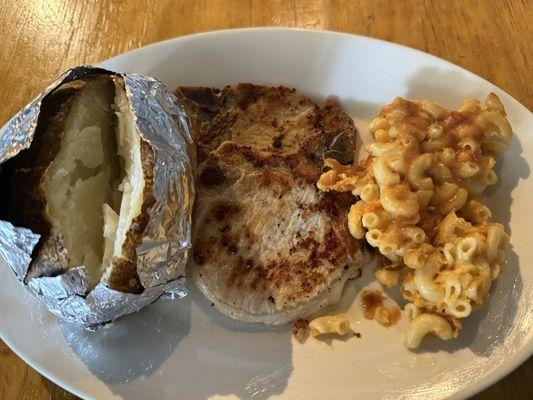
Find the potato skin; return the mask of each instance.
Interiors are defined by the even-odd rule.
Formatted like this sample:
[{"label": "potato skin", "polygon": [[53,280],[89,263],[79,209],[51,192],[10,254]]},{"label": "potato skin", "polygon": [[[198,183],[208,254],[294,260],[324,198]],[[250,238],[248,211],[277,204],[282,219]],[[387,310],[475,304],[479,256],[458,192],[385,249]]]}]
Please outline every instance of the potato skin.
[{"label": "potato skin", "polygon": [[49,276],[56,276],[68,270],[68,257],[66,248],[64,247],[63,238],[60,231],[55,228],[51,228],[47,234],[43,235],[32,253],[32,262],[24,281],[26,284],[33,278]]},{"label": "potato skin", "polygon": [[8,221],[15,225],[27,228],[42,236],[33,250],[31,263],[25,280],[26,284],[31,277],[55,276],[67,270],[68,264],[67,256],[61,233],[57,230],[53,229],[45,217],[46,202],[42,184],[46,171],[60,149],[61,140],[63,136],[65,122],[70,110],[84,83],[79,81],[75,81],[70,84],[63,86],[46,97],[43,101],[34,138],[29,148],[22,151],[17,155],[0,166],[0,187],[7,188],[1,196],[0,205],[0,219]]},{"label": "potato skin", "polygon": [[144,181],[143,202],[141,212],[133,221],[126,235],[125,241],[123,245],[124,253],[129,259],[115,257],[112,262],[112,269],[107,281],[109,287],[115,290],[128,293],[140,293],[143,289],[137,271],[137,263],[136,248],[141,243],[144,230],[145,230],[150,218],[149,211],[155,202],[154,189],[154,153],[152,148],[145,140],[141,138],[141,159]]}]

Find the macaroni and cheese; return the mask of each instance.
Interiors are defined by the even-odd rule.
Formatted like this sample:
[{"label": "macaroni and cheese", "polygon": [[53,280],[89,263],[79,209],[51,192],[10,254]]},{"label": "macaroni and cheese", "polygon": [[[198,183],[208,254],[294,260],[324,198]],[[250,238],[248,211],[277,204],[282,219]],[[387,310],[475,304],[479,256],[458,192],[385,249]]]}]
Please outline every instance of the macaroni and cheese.
[{"label": "macaroni and cheese", "polygon": [[360,199],[351,206],[348,215],[348,228],[356,239],[365,239],[372,246],[378,249],[381,256],[380,266],[375,273],[377,279],[386,286],[392,286],[401,280],[403,296],[418,309],[406,332],[407,347],[417,347],[425,334],[431,332],[444,339],[456,337],[461,326],[461,320],[481,305],[488,293],[492,281],[499,275],[509,239],[502,225],[491,221],[491,211],[478,200],[486,187],[497,183],[497,177],[493,170],[496,155],[505,151],[512,137],[512,130],[507,120],[503,105],[495,94],[491,93],[483,103],[476,100],[466,100],[456,112],[429,100],[413,101],[397,98],[383,109],[369,126],[376,141],[366,147],[369,157],[356,166],[342,165],[334,159],[325,159],[325,166],[330,169],[319,178],[318,187],[322,190],[349,191]]},{"label": "macaroni and cheese", "polygon": [[314,337],[330,333],[335,333],[342,336],[347,334],[350,330],[349,322],[346,317],[339,315],[329,315],[325,316],[314,318],[309,324],[310,332]]}]

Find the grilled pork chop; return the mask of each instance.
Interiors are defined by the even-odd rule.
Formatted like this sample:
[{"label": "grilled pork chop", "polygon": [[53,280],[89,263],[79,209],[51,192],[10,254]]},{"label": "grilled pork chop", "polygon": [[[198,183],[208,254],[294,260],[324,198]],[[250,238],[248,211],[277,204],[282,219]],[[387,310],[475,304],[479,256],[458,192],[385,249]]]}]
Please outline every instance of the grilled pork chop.
[{"label": "grilled pork chop", "polygon": [[322,193],[316,187],[324,156],[336,158],[344,163],[353,162],[356,129],[351,118],[344,113],[333,99],[328,99],[321,107],[289,88],[240,84],[220,90],[205,88],[182,88],[177,91],[191,117],[191,124],[199,155],[197,195],[193,232],[193,254],[188,267],[189,277],[220,311],[237,320],[275,325],[284,324],[309,315],[339,300],[346,281],[357,276],[362,265],[368,261],[368,254],[363,245],[350,235],[345,218],[351,199],[342,194]]}]

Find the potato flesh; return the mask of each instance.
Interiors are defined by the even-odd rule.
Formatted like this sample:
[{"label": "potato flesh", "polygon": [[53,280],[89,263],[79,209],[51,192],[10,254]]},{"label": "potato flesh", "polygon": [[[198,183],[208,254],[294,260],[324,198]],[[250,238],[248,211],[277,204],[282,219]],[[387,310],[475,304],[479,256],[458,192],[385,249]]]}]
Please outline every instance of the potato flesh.
[{"label": "potato flesh", "polygon": [[104,268],[102,264],[104,252],[104,206],[118,211],[120,200],[120,193],[118,189],[118,176],[121,169],[116,147],[113,111],[111,107],[114,100],[114,84],[109,80],[96,80],[88,83],[82,90],[78,98],[73,105],[65,123],[65,131],[62,138],[60,150],[48,168],[43,181],[43,190],[47,201],[46,216],[53,227],[60,229],[67,252],[69,267],[82,266],[87,267],[90,289],[99,281]]},{"label": "potato flesh", "polygon": [[[122,258],[131,262],[135,256],[135,249],[124,247],[126,236],[134,218],[141,214],[142,209],[144,185],[140,146],[140,136],[136,129],[133,117],[125,91],[121,86],[117,84],[115,95],[115,110],[117,118],[117,150],[120,157],[123,162],[123,167],[125,174],[123,179],[118,188],[122,193],[122,199],[120,205],[120,209],[116,232],[113,238],[114,242],[113,249],[113,257]],[[110,270],[109,268],[106,274],[104,280],[108,277]]]},{"label": "potato flesh", "polygon": [[48,168],[43,181],[43,188],[47,202],[46,217],[53,226],[61,231],[67,253],[69,267],[86,266],[89,277],[89,290],[101,281],[107,282],[113,268],[113,261],[135,261],[136,249],[127,245],[127,233],[133,221],[142,211],[144,185],[139,136],[124,88],[121,83],[104,80],[88,81],[73,106],[66,121],[60,150]]},{"label": "potato flesh", "polygon": [[107,267],[111,264],[113,257],[114,246],[119,217],[117,213],[107,204],[103,204],[103,210],[104,226],[103,230],[104,242],[104,251],[102,260],[102,264],[103,268]]}]

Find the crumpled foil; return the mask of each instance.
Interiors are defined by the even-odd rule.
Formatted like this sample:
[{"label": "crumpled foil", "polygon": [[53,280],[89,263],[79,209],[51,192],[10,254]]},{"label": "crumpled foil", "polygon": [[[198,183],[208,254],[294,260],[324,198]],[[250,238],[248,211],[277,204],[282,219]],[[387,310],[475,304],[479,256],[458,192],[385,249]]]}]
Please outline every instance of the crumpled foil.
[{"label": "crumpled foil", "polygon": [[163,295],[167,298],[185,297],[184,274],[188,253],[191,247],[191,220],[194,201],[194,188],[193,169],[195,165],[195,150],[188,126],[187,117],[173,94],[161,83],[154,78],[133,74],[123,74],[89,66],[80,66],[67,71],[10,120],[0,131],[0,164],[15,156],[21,151],[30,147],[36,128],[43,98],[63,84],[95,73],[123,77],[127,95],[135,117],[136,126],[143,139],[151,145],[155,157],[154,176],[154,187],[155,203],[149,211],[150,219],[137,250],[137,269],[144,291],[139,294],[122,293],[111,289],[101,282],[88,293],[88,275],[85,266],[77,266],[57,276],[33,278],[25,285],[24,280],[30,266],[32,250],[41,237],[25,228],[17,227],[6,221],[0,221],[0,254],[11,268],[17,279],[31,291],[53,314],[66,321],[82,324],[91,329],[124,315],[138,311]]}]

